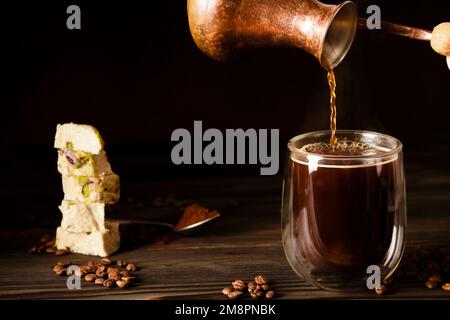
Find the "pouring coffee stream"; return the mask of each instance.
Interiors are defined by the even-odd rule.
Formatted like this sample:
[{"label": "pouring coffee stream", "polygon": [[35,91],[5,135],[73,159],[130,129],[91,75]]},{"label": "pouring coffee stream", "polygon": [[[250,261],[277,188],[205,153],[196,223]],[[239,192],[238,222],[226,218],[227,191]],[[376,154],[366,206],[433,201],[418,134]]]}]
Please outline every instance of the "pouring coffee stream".
[{"label": "pouring coffee stream", "polygon": [[[330,107],[331,111],[330,122],[331,135],[330,143],[333,147],[337,142],[335,135],[336,125],[336,96],[335,92],[336,84],[333,70],[344,58],[350,48],[358,28],[368,30],[366,20],[358,17],[356,4],[349,0],[337,5],[329,5],[313,0],[188,0],[188,9],[189,25],[192,36],[197,45],[205,54],[214,59],[224,62],[232,59],[240,53],[256,47],[283,46],[300,48],[315,56],[323,68],[328,71],[327,77],[330,90]],[[431,47],[438,53],[447,57],[447,63],[450,70],[450,22],[442,23],[435,27],[432,32],[425,30],[388,22],[381,22],[381,29],[389,33],[414,39],[430,41]]]}]

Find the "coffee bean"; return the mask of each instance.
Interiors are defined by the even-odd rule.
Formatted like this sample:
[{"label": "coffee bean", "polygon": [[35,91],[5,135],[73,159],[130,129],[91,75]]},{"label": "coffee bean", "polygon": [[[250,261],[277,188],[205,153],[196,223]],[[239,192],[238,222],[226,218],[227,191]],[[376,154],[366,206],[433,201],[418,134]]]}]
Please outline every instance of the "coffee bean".
[{"label": "coffee bean", "polygon": [[222,293],[225,295],[229,295],[233,290],[232,288],[227,287],[222,289]]},{"label": "coffee bean", "polygon": [[45,253],[46,249],[46,246],[45,245],[41,245],[37,247],[37,251],[35,252],[40,253]]},{"label": "coffee bean", "polygon": [[46,253],[56,253],[56,248],[52,247],[48,247],[47,249],[46,247]]},{"label": "coffee bean", "polygon": [[131,282],[136,278],[132,276],[125,276],[120,279],[122,280],[130,283]]},{"label": "coffee bean", "polygon": [[232,285],[235,290],[239,290],[241,291],[245,289],[246,287],[246,286],[244,282],[245,281],[239,280],[234,280],[236,281],[232,282]]},{"label": "coffee bean", "polygon": [[63,267],[61,268],[56,271],[55,270],[56,275],[61,276],[65,276],[66,274],[66,268]]},{"label": "coffee bean", "polygon": [[256,286],[255,282],[251,281],[250,281],[247,286],[249,291],[253,291],[256,287]]},{"label": "coffee bean", "polygon": [[103,282],[103,286],[108,287],[106,288],[111,288],[115,286],[115,280],[111,279],[108,279]]},{"label": "coffee bean", "polygon": [[126,269],[129,271],[133,272],[137,269],[137,265],[134,263],[129,263],[126,265]]},{"label": "coffee bean", "polygon": [[108,267],[107,271],[108,275],[110,273],[119,273],[119,269],[114,267]]},{"label": "coffee bean", "polygon": [[44,244],[48,247],[55,247],[55,240],[51,240],[45,243],[47,244]]},{"label": "coffee bean", "polygon": [[80,268],[83,272],[87,274],[88,273],[95,273],[96,269],[96,268],[91,266],[85,265],[81,265]]},{"label": "coffee bean", "polygon": [[266,284],[262,284],[264,285],[261,285],[261,289],[264,291],[269,291],[270,290],[270,286]]},{"label": "coffee bean", "polygon": [[57,265],[60,265],[66,267],[70,265],[71,265],[71,261],[67,259],[63,260],[57,261]]},{"label": "coffee bean", "polygon": [[446,291],[450,291],[450,283],[446,283],[442,285],[442,289]]},{"label": "coffee bean", "polygon": [[268,283],[268,281],[266,277],[264,275],[260,274],[255,277],[255,283],[259,285],[266,284]]},{"label": "coffee bean", "polygon": [[129,276],[130,274],[131,273],[127,270],[122,270],[124,271],[120,271],[120,275],[123,276]]},{"label": "coffee bean", "polygon": [[107,266],[111,265],[112,263],[112,262],[110,259],[106,258],[102,258],[100,264]]},{"label": "coffee bean", "polygon": [[438,283],[437,282],[428,280],[428,281],[425,282],[425,286],[430,289],[434,289],[438,287]]},{"label": "coffee bean", "polygon": [[70,276],[74,274],[75,271],[72,267],[71,269],[67,269],[66,272],[67,276]]},{"label": "coffee bean", "polygon": [[129,283],[129,282],[122,280],[118,280],[117,282],[116,280],[116,285],[121,288],[122,288],[126,287]]},{"label": "coffee bean", "polygon": [[242,296],[243,296],[243,292],[241,291],[240,291],[234,290],[236,291],[232,291],[227,295],[229,299],[236,299]]},{"label": "coffee bean", "polygon": [[95,281],[96,277],[97,279],[96,275],[91,273],[92,274],[86,274],[84,278],[87,282],[91,282]]},{"label": "coffee bean", "polygon": [[117,261],[117,265],[120,267],[126,267],[127,263],[124,259],[120,259],[118,260]]},{"label": "coffee bean", "polygon": [[85,277],[83,276],[87,273],[85,272],[80,268],[79,268],[75,270],[74,274],[79,277]]},{"label": "coffee bean", "polygon": [[57,264],[53,267],[52,271],[53,269],[53,273],[54,271],[55,273],[62,269],[64,269],[64,266]]},{"label": "coffee bean", "polygon": [[272,290],[268,291],[267,291],[265,296],[267,299],[271,299],[275,296],[275,292]]},{"label": "coffee bean", "polygon": [[106,276],[107,274],[106,272],[99,269],[97,269],[95,273],[97,277],[98,277],[102,278]]},{"label": "coffee bean", "polygon": [[68,254],[68,251],[66,250],[61,249],[57,249],[54,254],[57,256],[60,256]]},{"label": "coffee bean", "polygon": [[99,277],[95,279],[94,283],[100,285],[102,285],[103,284],[105,280],[103,278]]},{"label": "coffee bean", "polygon": [[116,280],[116,281],[121,279],[121,277],[119,273],[120,272],[112,272],[108,273],[108,279],[111,279]]},{"label": "coffee bean", "polygon": [[252,299],[257,299],[262,296],[260,295],[255,292],[251,292],[250,295]]},{"label": "coffee bean", "polygon": [[442,277],[439,275],[433,275],[429,277],[428,280],[431,281],[435,282],[440,283],[443,281]]},{"label": "coffee bean", "polygon": [[38,251],[38,247],[36,246],[34,246],[29,249],[29,253],[37,253]]},{"label": "coffee bean", "polygon": [[88,261],[87,265],[90,267],[96,268],[97,266],[97,264],[96,263],[92,261]]},{"label": "coffee bean", "polygon": [[375,288],[375,291],[377,295],[382,295],[387,292],[388,287],[385,285],[381,284],[381,285]]}]

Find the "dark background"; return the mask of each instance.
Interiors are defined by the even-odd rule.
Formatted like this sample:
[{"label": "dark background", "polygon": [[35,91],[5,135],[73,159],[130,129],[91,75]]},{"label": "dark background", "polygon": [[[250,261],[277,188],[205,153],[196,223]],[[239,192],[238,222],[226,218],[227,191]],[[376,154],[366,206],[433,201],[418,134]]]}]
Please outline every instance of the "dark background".
[{"label": "dark background", "polygon": [[[214,176],[225,174],[259,175],[259,167],[253,166],[174,166],[170,160],[170,136],[173,130],[180,127],[191,129],[195,120],[203,120],[204,128],[280,128],[280,175],[282,174],[285,145],[292,136],[303,132],[326,129],[329,125],[328,89],[325,72],[314,57],[298,49],[281,48],[262,50],[243,60],[232,64],[224,64],[211,60],[196,47],[189,33],[185,0],[148,0],[115,3],[108,1],[17,1],[2,10],[2,52],[7,55],[2,60],[3,93],[1,97],[0,156],[0,186],[3,199],[12,203],[23,201],[25,195],[41,199],[44,193],[53,199],[62,198],[59,176],[56,170],[56,152],[52,147],[56,124],[66,122],[88,123],[97,126],[104,138],[112,165],[126,183],[134,179],[142,183],[151,180],[201,175]],[[347,57],[336,70],[338,103],[338,128],[375,130],[393,135],[404,143],[407,168],[409,161],[420,160],[422,154],[432,155],[431,167],[449,169],[450,123],[449,72],[444,58],[433,51],[428,43],[402,38],[377,31],[359,31]],[[368,4],[380,5],[383,20],[429,29],[450,18],[450,4],[448,0],[422,1],[372,1],[357,1],[360,16],[365,17]],[[67,30],[66,25],[66,9],[71,3],[81,6],[81,30]],[[39,171],[38,182],[30,180]]]}]

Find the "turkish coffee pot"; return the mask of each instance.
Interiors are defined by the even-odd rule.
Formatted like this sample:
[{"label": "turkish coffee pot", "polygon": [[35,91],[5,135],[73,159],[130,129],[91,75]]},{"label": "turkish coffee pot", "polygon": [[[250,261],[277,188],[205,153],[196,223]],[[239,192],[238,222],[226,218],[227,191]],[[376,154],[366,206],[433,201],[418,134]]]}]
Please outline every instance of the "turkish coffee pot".
[{"label": "turkish coffee pot", "polygon": [[[365,19],[358,18],[356,3],[349,1],[336,5],[328,5],[315,0],[188,0],[188,13],[190,30],[193,38],[198,47],[207,55],[214,59],[221,61],[228,61],[240,53],[258,47],[281,46],[300,48],[315,56],[324,68],[330,70],[336,67],[343,59],[349,50],[358,27],[367,29]],[[430,41],[433,49],[441,55],[447,56],[447,63],[450,70],[450,22],[442,23],[430,31],[386,22],[382,22],[380,29],[394,34],[420,40]]]}]

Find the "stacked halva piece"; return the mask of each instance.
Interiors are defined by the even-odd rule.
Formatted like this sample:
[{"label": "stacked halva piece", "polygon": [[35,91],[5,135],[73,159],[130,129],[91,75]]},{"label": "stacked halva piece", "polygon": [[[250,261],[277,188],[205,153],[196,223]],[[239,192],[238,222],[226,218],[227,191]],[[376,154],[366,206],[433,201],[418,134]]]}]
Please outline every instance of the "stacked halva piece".
[{"label": "stacked halva piece", "polygon": [[107,207],[119,201],[120,191],[119,176],[113,173],[106,154],[103,141],[97,129],[92,126],[69,123],[57,125],[54,147],[58,149],[58,158],[57,167],[62,176],[62,182],[64,198],[59,208],[62,214],[61,226],[57,228],[56,237],[56,245],[58,249],[64,249],[77,253],[100,256],[107,256],[118,250],[120,243],[119,227],[117,223],[111,222],[104,218]]}]

